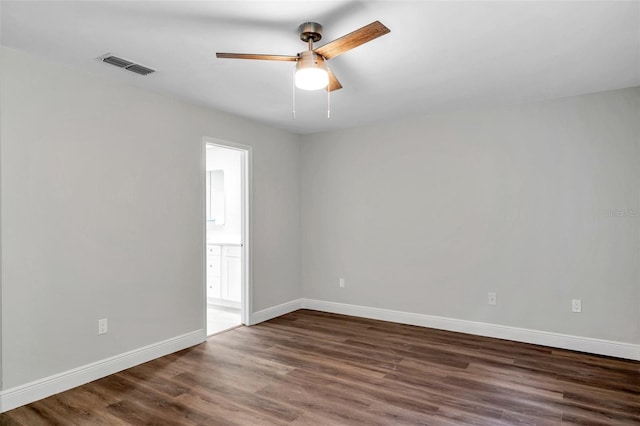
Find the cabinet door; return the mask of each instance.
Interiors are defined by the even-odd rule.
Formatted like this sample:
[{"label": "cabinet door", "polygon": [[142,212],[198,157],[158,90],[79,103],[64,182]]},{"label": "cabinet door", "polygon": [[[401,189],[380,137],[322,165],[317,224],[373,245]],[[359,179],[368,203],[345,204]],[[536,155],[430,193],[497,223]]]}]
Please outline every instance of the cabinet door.
[{"label": "cabinet door", "polygon": [[208,255],[207,258],[207,297],[221,299],[221,255]]},{"label": "cabinet door", "polygon": [[242,271],[241,260],[241,247],[237,246],[224,246],[222,252],[222,297],[223,299],[235,302],[240,302],[241,298],[241,275]]},{"label": "cabinet door", "polygon": [[241,298],[241,262],[239,257],[233,257],[225,256],[223,259],[223,268],[225,268],[226,277],[222,290],[223,293],[222,298],[228,300],[236,302],[240,302]]}]

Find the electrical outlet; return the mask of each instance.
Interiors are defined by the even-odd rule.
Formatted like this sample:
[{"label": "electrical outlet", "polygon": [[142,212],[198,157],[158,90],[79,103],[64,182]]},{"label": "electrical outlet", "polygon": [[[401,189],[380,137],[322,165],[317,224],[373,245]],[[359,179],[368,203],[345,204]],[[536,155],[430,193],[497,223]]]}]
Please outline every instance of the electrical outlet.
[{"label": "electrical outlet", "polygon": [[488,295],[488,304],[491,305],[496,305],[497,303],[497,294],[494,292],[489,292]]},{"label": "electrical outlet", "polygon": [[345,280],[344,278],[340,278],[339,281],[339,286],[340,288],[344,288],[345,286]]},{"label": "electrical outlet", "polygon": [[571,305],[573,314],[574,313],[580,313],[581,311],[581,300],[579,299],[573,299]]},{"label": "electrical outlet", "polygon": [[99,319],[98,322],[98,335],[105,334],[108,332],[108,325],[107,318],[103,318],[105,319]]}]

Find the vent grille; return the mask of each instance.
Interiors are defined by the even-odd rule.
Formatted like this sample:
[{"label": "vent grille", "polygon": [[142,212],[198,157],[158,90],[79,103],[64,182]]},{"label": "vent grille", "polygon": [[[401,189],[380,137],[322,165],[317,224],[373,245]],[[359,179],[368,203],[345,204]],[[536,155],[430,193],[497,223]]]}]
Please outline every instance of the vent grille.
[{"label": "vent grille", "polygon": [[121,68],[125,68],[134,64],[131,62],[115,56],[109,56],[104,58],[103,57],[102,61],[107,63]]},{"label": "vent grille", "polygon": [[153,69],[143,66],[122,58],[115,56],[111,54],[107,54],[97,58],[102,62],[110,64],[137,74],[145,76],[155,72]]},{"label": "vent grille", "polygon": [[154,70],[140,65],[134,64],[131,65],[126,67],[127,70],[141,75],[147,75],[156,71]]}]

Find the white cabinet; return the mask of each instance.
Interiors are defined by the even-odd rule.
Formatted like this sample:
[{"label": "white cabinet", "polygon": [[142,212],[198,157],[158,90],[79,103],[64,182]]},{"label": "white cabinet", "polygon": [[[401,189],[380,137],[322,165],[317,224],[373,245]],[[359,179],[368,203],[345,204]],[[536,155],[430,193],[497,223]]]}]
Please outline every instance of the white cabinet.
[{"label": "white cabinet", "polygon": [[241,300],[242,266],[241,257],[242,247],[238,245],[229,245],[207,244],[207,297],[213,299],[217,302],[238,307]]}]

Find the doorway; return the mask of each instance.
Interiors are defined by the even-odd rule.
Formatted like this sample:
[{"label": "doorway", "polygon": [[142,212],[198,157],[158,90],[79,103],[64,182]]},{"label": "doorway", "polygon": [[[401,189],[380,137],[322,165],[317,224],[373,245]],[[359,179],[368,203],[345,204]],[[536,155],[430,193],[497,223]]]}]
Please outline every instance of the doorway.
[{"label": "doorway", "polygon": [[248,171],[249,149],[221,141],[205,139],[205,196],[206,248],[206,329],[209,336],[247,323],[247,308],[249,299],[247,265],[248,255]]}]

